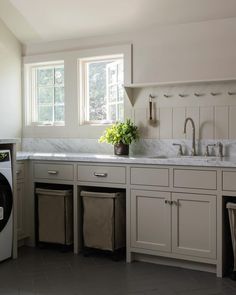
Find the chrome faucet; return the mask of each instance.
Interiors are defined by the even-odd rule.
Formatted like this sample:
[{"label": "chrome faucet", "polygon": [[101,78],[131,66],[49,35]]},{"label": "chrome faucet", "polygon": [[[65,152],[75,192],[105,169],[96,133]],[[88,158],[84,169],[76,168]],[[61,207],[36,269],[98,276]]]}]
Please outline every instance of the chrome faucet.
[{"label": "chrome faucet", "polygon": [[186,134],[186,128],[188,121],[190,121],[192,125],[192,147],[191,154],[192,156],[196,156],[197,155],[196,151],[196,147],[195,132],[195,125],[193,119],[191,117],[187,117],[185,120],[184,127],[184,134]]}]

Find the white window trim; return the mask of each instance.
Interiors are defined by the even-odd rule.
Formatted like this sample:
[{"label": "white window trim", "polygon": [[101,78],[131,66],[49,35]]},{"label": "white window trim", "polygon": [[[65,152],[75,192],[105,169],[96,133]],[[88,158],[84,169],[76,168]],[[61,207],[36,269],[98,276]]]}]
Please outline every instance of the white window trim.
[{"label": "white window trim", "polygon": [[[78,93],[79,118],[78,122],[79,126],[99,126],[110,125],[113,123],[110,121],[86,121],[85,118],[85,95],[83,92],[85,88],[83,76],[84,75],[83,70],[84,67],[81,66],[81,62],[90,60],[92,61],[98,59],[98,60],[109,57],[114,58],[115,56],[119,57],[123,56],[124,66],[124,85],[132,84],[132,44],[127,44],[125,45],[120,45],[109,47],[100,48],[84,50],[78,52],[77,63],[77,73],[78,77],[77,81]],[[123,99],[126,100],[126,97]],[[125,100],[124,103],[125,106]]]},{"label": "white window trim", "polygon": [[[78,58],[85,58],[90,56],[96,56],[120,54],[124,54],[124,84],[129,86],[132,82],[132,43],[123,42],[123,43],[105,46],[93,45],[89,48],[85,49],[67,50],[56,52],[50,52],[50,48],[47,53],[41,53],[30,55],[25,55],[22,60],[22,68],[25,69],[24,65],[36,63],[40,63],[59,61],[64,61],[65,73],[65,126],[55,126],[47,125],[43,126],[30,124],[30,118],[28,118],[29,111],[27,109],[29,106],[26,100],[27,99],[25,91],[28,88],[23,84],[27,82],[24,78],[27,72],[23,71],[22,75],[23,105],[23,128],[22,132],[24,137],[39,137],[58,138],[62,137],[91,138],[99,138],[107,125],[80,125],[79,122],[81,117],[79,95],[80,89],[79,85]],[[130,116],[130,112],[132,105],[126,94],[125,95],[125,117]]]},{"label": "white window trim", "polygon": [[[56,121],[50,122],[52,123],[46,122],[40,122],[35,120],[36,116],[36,97],[35,93],[36,85],[34,84],[35,80],[34,78],[33,80],[33,71],[38,67],[50,67],[55,66],[64,65],[64,60],[59,60],[55,61],[38,62],[30,63],[26,63],[24,66],[24,78],[25,85],[24,83],[25,95],[25,125],[28,126],[65,126],[65,120],[64,122]],[[65,106],[65,101],[64,103],[64,108]]]}]

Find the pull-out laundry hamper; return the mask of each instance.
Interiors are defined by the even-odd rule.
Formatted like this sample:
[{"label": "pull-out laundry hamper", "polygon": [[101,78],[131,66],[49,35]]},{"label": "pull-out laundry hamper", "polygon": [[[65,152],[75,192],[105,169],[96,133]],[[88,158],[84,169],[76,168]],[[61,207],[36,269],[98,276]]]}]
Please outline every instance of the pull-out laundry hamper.
[{"label": "pull-out laundry hamper", "polygon": [[232,243],[234,255],[234,266],[233,273],[231,277],[235,280],[236,280],[236,203],[227,203],[226,207],[227,207],[229,215],[230,226],[231,234]]},{"label": "pull-out laundry hamper", "polygon": [[125,247],[126,234],[125,209],[125,193],[119,192],[114,193],[106,192],[100,192],[82,191],[81,195],[83,199],[83,233],[84,247],[99,249],[104,250],[114,251],[119,249]]},{"label": "pull-out laundry hamper", "polygon": [[38,200],[38,241],[40,242],[55,243],[65,245],[71,245],[73,242],[73,207],[72,190],[47,189],[37,188],[36,193]]}]

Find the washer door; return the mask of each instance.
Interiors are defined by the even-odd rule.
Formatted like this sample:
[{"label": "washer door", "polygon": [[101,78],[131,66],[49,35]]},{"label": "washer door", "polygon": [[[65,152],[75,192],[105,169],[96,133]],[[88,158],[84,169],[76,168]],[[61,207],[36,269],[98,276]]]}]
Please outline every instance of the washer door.
[{"label": "washer door", "polygon": [[5,176],[0,173],[0,232],[4,229],[10,217],[12,211],[13,201],[13,197],[11,187]]}]

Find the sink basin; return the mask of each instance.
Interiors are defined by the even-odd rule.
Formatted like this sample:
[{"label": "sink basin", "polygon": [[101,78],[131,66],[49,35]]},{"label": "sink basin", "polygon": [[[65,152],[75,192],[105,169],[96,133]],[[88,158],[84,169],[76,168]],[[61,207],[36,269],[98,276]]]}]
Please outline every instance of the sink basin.
[{"label": "sink basin", "polygon": [[189,159],[199,161],[215,161],[219,159],[219,157],[213,156],[208,157],[204,156],[183,156],[179,158],[184,159]]},{"label": "sink basin", "polygon": [[160,155],[162,156],[149,156],[146,158],[153,159],[166,159],[169,157],[162,155],[164,156]]},{"label": "sink basin", "polygon": [[221,158],[214,156],[207,157],[205,156],[173,156],[167,156],[161,155],[159,156],[147,156],[147,158],[152,159],[171,159],[180,161],[180,162],[184,160],[199,161],[210,162],[219,160]]},{"label": "sink basin", "polygon": [[215,156],[208,156],[210,157],[202,156],[171,156],[159,155],[161,156],[155,155],[157,156],[146,156],[146,158],[151,159],[168,159],[178,161],[180,162],[185,160],[188,161],[188,160],[192,162],[195,161],[212,162],[219,160],[220,160],[220,158]]}]

